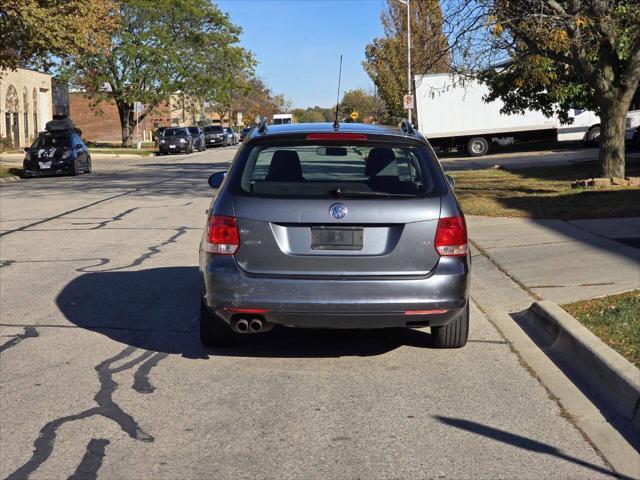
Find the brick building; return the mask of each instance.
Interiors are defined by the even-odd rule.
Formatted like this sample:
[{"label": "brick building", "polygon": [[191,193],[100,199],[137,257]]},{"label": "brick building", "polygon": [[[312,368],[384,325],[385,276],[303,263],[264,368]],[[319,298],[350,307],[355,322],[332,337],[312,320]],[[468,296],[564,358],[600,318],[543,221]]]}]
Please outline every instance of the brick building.
[{"label": "brick building", "polygon": [[[93,142],[106,143],[121,143],[122,135],[118,111],[114,101],[103,101],[97,107],[93,107],[89,96],[82,92],[71,92],[69,96],[69,115],[76,127],[80,129],[85,140]],[[187,126],[195,124],[200,119],[200,110],[199,106],[180,95],[172,95],[169,100],[160,105],[141,121],[138,130],[139,141],[150,141],[153,130],[159,127],[178,126]],[[213,113],[208,116],[213,123],[220,123],[220,115]],[[138,140],[135,136],[134,129],[134,142]],[[227,121],[226,116],[222,122]]]},{"label": "brick building", "polygon": [[0,71],[0,137],[8,137],[12,139],[12,143],[17,147],[24,147],[31,144],[38,132],[43,131],[47,122],[52,119],[52,82],[51,75],[27,69],[19,69],[15,71]]}]

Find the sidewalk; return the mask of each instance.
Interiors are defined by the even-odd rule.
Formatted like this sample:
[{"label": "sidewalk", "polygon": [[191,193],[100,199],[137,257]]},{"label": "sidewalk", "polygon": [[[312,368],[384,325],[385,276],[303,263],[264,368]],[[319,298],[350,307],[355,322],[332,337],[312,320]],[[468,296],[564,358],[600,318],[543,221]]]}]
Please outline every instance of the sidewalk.
[{"label": "sidewalk", "polygon": [[469,216],[467,220],[471,242],[486,254],[501,269],[524,288],[540,298],[563,304],[640,288],[640,249],[631,247],[640,245],[640,217],[620,219],[588,220],[571,221]]}]

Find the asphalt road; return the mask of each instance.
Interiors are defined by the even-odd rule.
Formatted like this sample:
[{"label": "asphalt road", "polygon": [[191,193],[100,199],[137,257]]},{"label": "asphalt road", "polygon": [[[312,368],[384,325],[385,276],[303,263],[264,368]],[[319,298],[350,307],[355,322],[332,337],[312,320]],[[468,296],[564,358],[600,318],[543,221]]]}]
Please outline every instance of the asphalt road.
[{"label": "asphalt road", "polygon": [[209,173],[232,158],[233,148],[177,157],[160,157],[122,163],[122,167],[102,171],[98,162],[94,174],[77,177],[27,180],[0,185],[0,478],[35,479],[386,478],[614,478],[609,468],[517,358],[497,331],[474,306],[472,310],[470,343],[462,350],[444,351],[431,348],[429,330],[311,331],[282,329],[257,337],[238,350],[206,350],[199,345],[197,330],[198,297],[197,248],[212,192],[206,182]]}]

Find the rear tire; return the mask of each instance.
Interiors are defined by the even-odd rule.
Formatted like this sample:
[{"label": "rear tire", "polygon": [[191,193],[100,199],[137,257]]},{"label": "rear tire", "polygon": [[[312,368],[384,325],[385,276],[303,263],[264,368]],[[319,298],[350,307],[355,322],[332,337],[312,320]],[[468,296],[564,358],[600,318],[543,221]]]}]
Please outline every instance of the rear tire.
[{"label": "rear tire", "polygon": [[203,299],[201,299],[200,306],[200,336],[201,342],[204,346],[213,347],[231,347],[237,344],[236,334],[232,331],[229,325],[220,317],[210,312]]},{"label": "rear tire", "polygon": [[468,154],[473,157],[478,157],[483,156],[487,154],[489,150],[489,144],[487,140],[483,137],[473,137],[467,142],[466,149]]},{"label": "rear tire", "polygon": [[586,136],[586,143],[588,147],[590,147],[595,148],[599,146],[599,142],[600,132],[601,131],[600,126],[595,126],[591,128],[590,128]]},{"label": "rear tire", "polygon": [[87,168],[86,166],[85,172],[86,174],[90,174],[92,171],[92,163],[91,158],[89,158],[87,164]]},{"label": "rear tire", "polygon": [[79,168],[78,161],[77,158],[74,162],[73,168],[71,174],[72,176],[76,176],[80,173]]},{"label": "rear tire", "polygon": [[463,311],[453,320],[447,325],[436,327],[431,327],[431,332],[433,337],[434,345],[438,348],[460,348],[466,345],[468,337],[469,323],[469,306],[468,302]]}]

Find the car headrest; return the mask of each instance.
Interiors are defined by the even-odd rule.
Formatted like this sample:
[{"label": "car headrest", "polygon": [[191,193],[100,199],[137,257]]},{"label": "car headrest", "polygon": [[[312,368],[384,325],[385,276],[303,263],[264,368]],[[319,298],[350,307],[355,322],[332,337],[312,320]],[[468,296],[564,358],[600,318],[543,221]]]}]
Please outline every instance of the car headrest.
[{"label": "car headrest", "polygon": [[371,177],[383,175],[384,176],[398,176],[399,172],[394,152],[391,148],[381,147],[374,148],[370,151],[366,161],[365,170],[365,175]]},{"label": "car headrest", "polygon": [[304,181],[302,174],[302,169],[299,157],[296,151],[282,150],[277,150],[273,155],[269,168],[269,172],[265,178],[266,181],[291,182],[299,182]]}]

